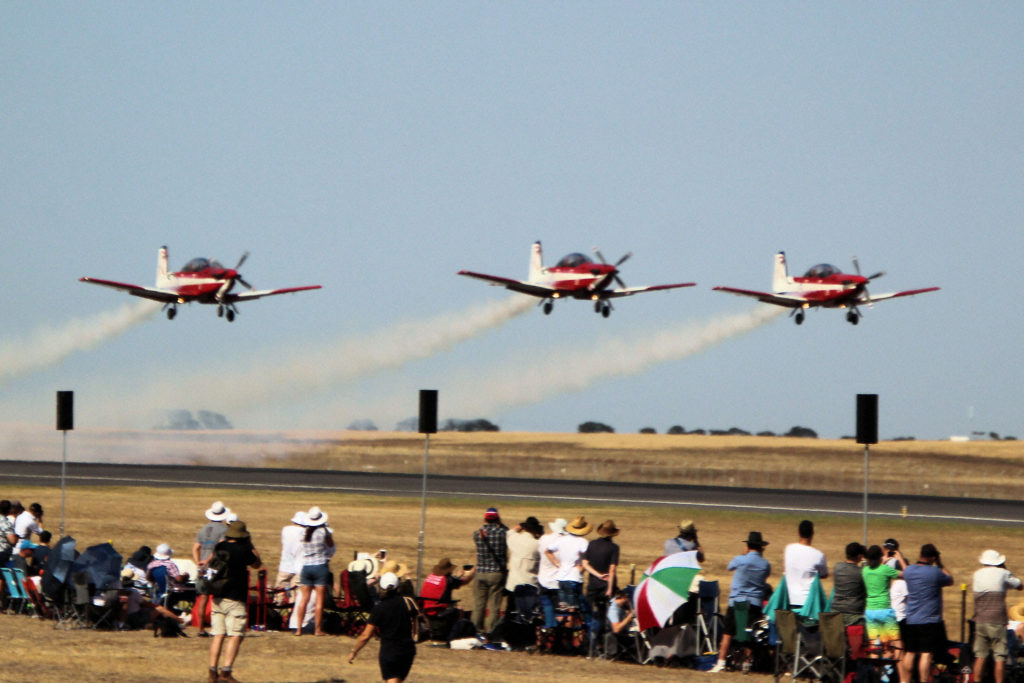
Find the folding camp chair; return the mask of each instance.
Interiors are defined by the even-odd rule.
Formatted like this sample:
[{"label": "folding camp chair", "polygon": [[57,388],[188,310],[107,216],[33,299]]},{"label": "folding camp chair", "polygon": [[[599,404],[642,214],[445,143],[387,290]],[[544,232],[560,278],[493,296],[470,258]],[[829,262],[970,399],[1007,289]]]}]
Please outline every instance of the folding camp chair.
[{"label": "folding camp chair", "polygon": [[698,585],[698,601],[697,620],[699,648],[703,654],[717,654],[720,637],[722,617],[719,611],[719,582],[715,581],[700,581]]},{"label": "folding camp chair", "polygon": [[365,572],[350,572],[346,569],[340,573],[340,584],[342,595],[335,598],[335,604],[342,617],[342,630],[346,635],[357,636],[365,627],[368,622],[371,605],[368,591],[365,581]]},{"label": "folding camp chair", "polygon": [[24,576],[23,572],[19,569],[14,569],[16,577],[20,579],[23,587],[32,607],[37,615],[48,619],[53,616],[47,605],[45,604],[42,596],[36,587],[35,582],[30,578]]},{"label": "folding camp chair", "polygon": [[7,604],[6,609],[14,609],[16,614],[25,612],[29,605],[29,597],[20,581],[12,568],[5,567],[0,570],[3,575],[4,582],[7,590]]},{"label": "folding camp chair", "polygon": [[822,669],[822,643],[820,633],[812,632],[802,625],[798,615],[790,610],[776,610],[775,621],[778,638],[776,650],[774,678],[776,682],[787,672],[794,679],[802,675],[809,675],[820,680]]},{"label": "folding camp chair", "polygon": [[846,631],[843,624],[842,614],[835,612],[820,612],[819,618],[821,641],[821,648],[819,678],[840,683],[845,679],[847,652]]}]

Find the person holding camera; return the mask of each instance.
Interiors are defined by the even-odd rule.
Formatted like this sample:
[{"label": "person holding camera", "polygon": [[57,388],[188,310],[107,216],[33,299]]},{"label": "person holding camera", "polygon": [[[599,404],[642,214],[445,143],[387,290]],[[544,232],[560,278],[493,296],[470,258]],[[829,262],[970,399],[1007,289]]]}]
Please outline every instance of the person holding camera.
[{"label": "person holding camera", "polygon": [[995,683],[1003,683],[1008,650],[1006,633],[1008,620],[1005,600],[1007,589],[1022,590],[1022,582],[1005,567],[1006,556],[996,550],[988,549],[981,554],[979,561],[982,567],[973,574],[973,592],[975,611],[974,619],[976,626],[973,648],[975,657],[974,670],[974,681],[981,681],[989,652],[993,658],[993,677]]},{"label": "person holding camera", "polygon": [[948,643],[943,617],[942,588],[953,584],[953,577],[943,566],[938,549],[931,543],[922,546],[916,563],[907,567],[903,572],[907,587],[907,616],[903,634],[904,654],[899,663],[900,683],[911,683],[915,660],[917,660],[920,680],[929,680],[934,656],[942,652]]}]

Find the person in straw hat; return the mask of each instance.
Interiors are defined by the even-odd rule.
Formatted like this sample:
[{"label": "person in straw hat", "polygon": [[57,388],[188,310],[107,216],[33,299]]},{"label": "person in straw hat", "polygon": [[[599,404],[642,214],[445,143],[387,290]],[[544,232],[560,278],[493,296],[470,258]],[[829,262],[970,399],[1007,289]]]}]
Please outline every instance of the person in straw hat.
[{"label": "person in straw hat", "polygon": [[597,527],[598,538],[589,543],[581,563],[587,574],[587,584],[586,595],[592,611],[592,620],[590,625],[591,639],[591,648],[595,647],[604,623],[611,597],[618,587],[616,571],[619,563],[619,547],[613,540],[620,532],[613,520],[607,520]]},{"label": "person in straw hat", "polygon": [[[729,603],[719,649],[719,659],[709,672],[716,673],[723,671],[726,664],[725,658],[732,643],[732,635],[736,629],[734,605],[740,602],[748,603],[748,624],[753,624],[761,618],[763,606],[767,591],[767,580],[771,573],[771,565],[763,556],[764,547],[768,545],[759,531],[751,531],[745,541],[746,553],[734,557],[726,568],[733,573],[729,596]],[[744,648],[744,657],[741,667],[744,673],[750,672],[752,649],[745,643]]]},{"label": "person in straw hat", "polygon": [[334,546],[333,536],[326,526],[328,515],[315,505],[305,515],[305,529],[302,539],[300,582],[300,592],[296,607],[296,636],[301,636],[303,619],[311,596],[315,589],[314,624],[314,635],[321,636],[326,634],[322,629],[323,608],[330,579],[329,562]]},{"label": "person in straw hat", "polygon": [[697,529],[692,519],[684,519],[678,524],[678,535],[665,541],[664,546],[663,554],[667,556],[679,552],[694,550],[699,550],[700,546],[697,536]]},{"label": "person in straw hat", "polygon": [[585,607],[582,597],[582,560],[588,546],[585,536],[592,530],[592,525],[586,521],[584,516],[580,515],[573,519],[565,528],[567,534],[557,537],[544,551],[545,555],[557,570],[559,608],[565,610]]},{"label": "person in straw hat", "polygon": [[430,618],[431,638],[438,641],[447,641],[452,627],[461,616],[461,611],[455,606],[452,596],[452,591],[466,585],[474,579],[476,572],[476,567],[457,568],[450,558],[446,557],[436,563],[424,581],[420,593],[424,613]]},{"label": "person in straw hat", "polygon": [[976,626],[973,650],[975,658],[974,669],[974,681],[981,681],[988,655],[991,653],[993,658],[993,675],[995,683],[1003,682],[1008,651],[1006,634],[1008,618],[1005,602],[1007,589],[1022,590],[1022,581],[1005,568],[1006,557],[995,550],[989,548],[981,554],[979,561],[982,567],[973,574],[973,591],[975,612],[974,619]]},{"label": "person in straw hat", "polygon": [[206,622],[205,616],[209,595],[204,582],[201,578],[203,571],[213,552],[215,546],[223,539],[228,527],[226,520],[232,512],[220,501],[215,501],[204,514],[208,521],[198,532],[192,548],[192,558],[197,567],[198,576],[196,583],[197,596],[193,611],[193,624],[198,626],[198,636],[203,637],[208,635],[205,630]]}]

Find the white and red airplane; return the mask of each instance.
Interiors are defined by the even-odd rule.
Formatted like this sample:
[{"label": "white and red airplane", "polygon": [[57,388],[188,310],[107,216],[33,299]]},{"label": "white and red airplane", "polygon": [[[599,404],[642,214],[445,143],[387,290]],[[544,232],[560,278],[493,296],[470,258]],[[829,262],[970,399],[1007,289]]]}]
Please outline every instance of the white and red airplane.
[{"label": "white and red airplane", "polygon": [[816,265],[807,271],[803,277],[789,277],[784,251],[775,255],[772,293],[718,286],[712,289],[757,299],[763,302],[790,308],[797,325],[802,324],[805,310],[814,307],[848,309],[846,320],[856,326],[861,315],[859,305],[869,306],[878,301],[940,290],[939,286],[871,296],[867,288],[868,282],[884,275],[882,271],[866,277],[861,275],[858,261],[855,256],[852,261],[857,274],[842,273],[836,266],[825,263]]},{"label": "white and red airplane", "polygon": [[[234,268],[225,268],[218,261],[200,257],[192,259],[178,272],[169,272],[167,246],[159,248],[155,287],[147,287],[88,277],[81,277],[80,281],[109,287],[127,292],[131,295],[164,303],[168,319],[174,319],[178,305],[194,302],[217,305],[217,317],[226,317],[229,322],[233,321],[237,312],[235,303],[268,296],[308,290],[321,289],[320,285],[296,287],[268,290],[254,290],[237,271],[248,257],[248,251],[243,255]],[[236,282],[247,288],[249,292],[235,293],[231,291]]]},{"label": "white and red airplane", "polygon": [[[518,280],[463,270],[457,274],[487,281],[493,285],[500,285],[510,290],[540,298],[544,313],[550,314],[555,299],[570,298],[593,301],[595,311],[607,318],[612,310],[610,299],[633,295],[637,293],[695,286],[696,282],[640,287],[627,287],[618,274],[618,267],[633,255],[628,252],[614,264],[608,264],[598,249],[594,248],[594,252],[600,262],[596,263],[581,253],[572,253],[564,257],[553,267],[545,268],[542,263],[541,242],[537,241],[532,246],[527,280]],[[620,289],[610,287],[614,281]]]}]

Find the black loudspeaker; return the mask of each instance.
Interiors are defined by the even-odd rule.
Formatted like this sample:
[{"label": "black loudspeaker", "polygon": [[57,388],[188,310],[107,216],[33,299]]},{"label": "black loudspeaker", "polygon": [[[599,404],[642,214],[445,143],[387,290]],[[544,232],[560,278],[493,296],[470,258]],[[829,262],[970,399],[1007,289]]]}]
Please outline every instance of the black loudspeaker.
[{"label": "black loudspeaker", "polygon": [[420,390],[419,395],[419,432],[425,434],[437,433],[437,414],[438,394],[438,390]]},{"label": "black loudspeaker", "polygon": [[57,391],[56,429],[62,431],[74,429],[73,408],[73,391]]},{"label": "black loudspeaker", "polygon": [[857,394],[857,429],[856,442],[862,444],[874,444],[878,442],[878,394]]}]

